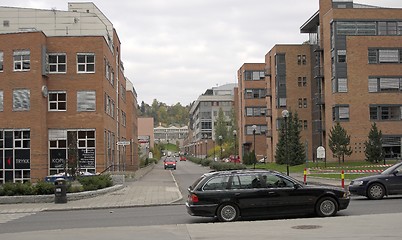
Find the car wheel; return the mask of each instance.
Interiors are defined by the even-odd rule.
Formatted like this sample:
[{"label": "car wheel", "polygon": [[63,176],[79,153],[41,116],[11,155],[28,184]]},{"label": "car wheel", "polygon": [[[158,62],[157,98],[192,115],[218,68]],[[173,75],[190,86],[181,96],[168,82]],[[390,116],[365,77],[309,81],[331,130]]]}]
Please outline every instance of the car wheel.
[{"label": "car wheel", "polygon": [[335,199],[331,197],[323,197],[325,198],[321,198],[317,203],[316,208],[316,212],[318,216],[322,217],[326,217],[333,216],[337,213],[338,207],[338,205]]},{"label": "car wheel", "polygon": [[225,203],[221,205],[220,205],[217,212],[217,216],[220,222],[231,222],[237,220],[237,219],[239,215],[239,210],[237,206],[233,204],[229,203]]},{"label": "car wheel", "polygon": [[378,183],[372,183],[368,188],[367,193],[367,197],[370,199],[374,200],[378,200],[383,198],[385,194],[385,190],[383,186],[384,185],[382,185]]}]

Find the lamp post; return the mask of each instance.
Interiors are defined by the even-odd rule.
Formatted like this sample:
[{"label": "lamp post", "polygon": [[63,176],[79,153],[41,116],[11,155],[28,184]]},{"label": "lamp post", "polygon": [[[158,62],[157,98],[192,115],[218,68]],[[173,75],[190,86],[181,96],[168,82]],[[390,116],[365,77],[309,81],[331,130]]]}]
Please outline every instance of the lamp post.
[{"label": "lamp post", "polygon": [[255,168],[256,160],[255,145],[256,141],[255,140],[255,136],[257,127],[256,125],[252,125],[253,135],[253,147],[254,149],[253,153],[254,151],[254,156],[253,160],[254,164],[254,170]]},{"label": "lamp post", "polygon": [[222,160],[222,143],[223,137],[221,135],[217,138],[219,138],[220,150],[220,160]]},{"label": "lamp post", "polygon": [[282,111],[282,117],[284,118],[285,124],[285,155],[287,167],[287,174],[289,177],[289,167],[288,150],[288,139],[287,124],[287,120],[289,116],[289,111],[285,109],[285,110]]},{"label": "lamp post", "polygon": [[208,143],[208,139],[207,141],[208,137],[208,135],[206,134],[204,134],[204,136],[206,147],[206,151],[205,149],[206,154],[205,155],[205,159],[207,159],[208,151],[207,153],[208,149],[208,145],[207,147]]},{"label": "lamp post", "polygon": [[236,165],[237,157],[237,143],[236,145],[237,140],[236,142],[237,138],[236,140],[237,135],[237,131],[235,130],[233,130],[234,141],[234,145],[235,159],[235,163]]}]

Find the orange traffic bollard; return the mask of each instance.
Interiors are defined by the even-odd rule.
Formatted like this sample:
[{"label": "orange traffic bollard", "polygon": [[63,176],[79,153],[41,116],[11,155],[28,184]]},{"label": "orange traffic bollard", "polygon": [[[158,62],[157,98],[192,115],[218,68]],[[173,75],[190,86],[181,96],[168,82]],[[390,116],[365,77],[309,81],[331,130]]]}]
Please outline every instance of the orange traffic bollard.
[{"label": "orange traffic bollard", "polygon": [[344,188],[344,170],[342,170],[341,173],[341,180],[342,188]]},{"label": "orange traffic bollard", "polygon": [[305,167],[304,172],[304,184],[306,184],[307,173],[307,169]]}]

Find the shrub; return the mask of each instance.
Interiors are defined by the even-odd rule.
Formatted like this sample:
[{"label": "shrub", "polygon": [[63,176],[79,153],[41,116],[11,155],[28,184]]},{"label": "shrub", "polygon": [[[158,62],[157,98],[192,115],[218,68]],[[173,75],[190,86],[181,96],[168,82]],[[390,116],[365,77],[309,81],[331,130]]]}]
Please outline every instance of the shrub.
[{"label": "shrub", "polygon": [[200,162],[202,166],[210,166],[210,163],[213,161],[210,159],[202,159]]},{"label": "shrub", "polygon": [[42,181],[38,181],[34,186],[34,194],[39,195],[54,194],[54,183]]},{"label": "shrub", "polygon": [[96,175],[98,176],[93,176],[81,177],[77,180],[82,184],[83,189],[86,191],[90,191],[104,188],[112,186],[112,180],[110,176],[111,175]]},{"label": "shrub", "polygon": [[212,169],[219,171],[229,170],[233,170],[246,169],[246,166],[243,164],[238,164],[222,162],[213,161],[215,162],[211,162],[210,167]]}]

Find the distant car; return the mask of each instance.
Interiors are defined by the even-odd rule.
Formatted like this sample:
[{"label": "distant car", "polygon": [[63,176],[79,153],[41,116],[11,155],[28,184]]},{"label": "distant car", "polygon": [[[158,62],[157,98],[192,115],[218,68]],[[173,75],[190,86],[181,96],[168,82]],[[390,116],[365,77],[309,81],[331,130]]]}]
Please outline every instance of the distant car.
[{"label": "distant car", "polygon": [[240,158],[238,155],[236,156],[231,155],[229,158],[229,162],[237,164],[235,163],[241,163]]},{"label": "distant car", "polygon": [[185,156],[180,156],[180,161],[186,161],[187,160]]},{"label": "distant car", "polygon": [[263,170],[237,170],[233,171],[224,171],[207,173],[203,175],[192,184],[188,189],[188,198],[186,202],[187,212],[193,216],[216,217],[221,221],[225,222],[236,221],[239,217],[276,216],[294,215],[314,213],[321,217],[333,216],[339,211],[347,208],[350,201],[349,193],[342,188],[323,186],[307,186],[295,179],[275,171]]},{"label": "distant car", "polygon": [[365,196],[370,199],[376,200],[381,199],[385,196],[391,195],[402,194],[402,162],[394,165],[390,167],[385,170],[380,174],[359,178],[352,181],[349,186],[349,190],[351,194]]},{"label": "distant car", "polygon": [[175,159],[171,157],[167,157],[164,161],[164,169],[172,169],[176,170],[176,161]]}]

